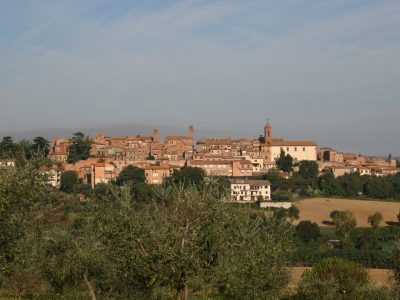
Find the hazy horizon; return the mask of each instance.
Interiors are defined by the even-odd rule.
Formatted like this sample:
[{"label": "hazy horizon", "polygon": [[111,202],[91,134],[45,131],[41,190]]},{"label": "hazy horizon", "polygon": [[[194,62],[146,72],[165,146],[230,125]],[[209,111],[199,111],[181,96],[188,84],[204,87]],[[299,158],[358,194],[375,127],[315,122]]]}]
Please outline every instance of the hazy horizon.
[{"label": "hazy horizon", "polygon": [[93,134],[102,131],[109,134],[151,134],[151,128],[160,127],[160,133],[184,134],[188,124],[195,124],[197,138],[205,136],[233,136],[258,137],[267,118],[271,120],[274,135],[290,139],[313,139],[321,146],[330,146],[340,151],[382,155],[400,155],[400,54],[400,0],[335,0],[319,1],[297,0],[227,0],[149,1],[107,0],[63,1],[35,0],[17,1],[5,0],[0,2],[0,136],[10,135],[19,139],[42,135],[50,138],[55,135],[72,133],[78,130]]},{"label": "hazy horizon", "polygon": [[[170,126],[164,125],[154,126],[143,124],[127,124],[123,125],[114,125],[106,126],[102,125],[87,127],[51,128],[36,129],[16,131],[7,134],[0,129],[0,137],[10,135],[17,141],[24,139],[32,140],[35,136],[43,136],[51,141],[57,137],[71,137],[74,133],[79,131],[91,136],[102,133],[110,136],[139,135],[152,135],[152,128],[158,128],[160,138],[164,138],[167,135],[186,135],[188,127],[178,126]],[[318,147],[331,147],[341,152],[350,152],[359,153],[365,155],[374,155],[386,157],[389,153],[396,157],[400,157],[400,152],[385,152],[386,147],[382,148],[381,151],[368,151],[367,147],[356,140],[348,140],[340,139],[335,142],[330,139],[325,139],[321,136],[317,137],[316,136],[298,135],[299,131],[294,130],[282,130],[274,127],[272,132],[274,137],[281,137],[287,140],[316,140]],[[255,128],[254,132],[246,131],[241,131],[231,132],[223,128],[219,130],[215,130],[205,127],[195,127],[195,132],[194,137],[195,141],[205,137],[218,138],[228,137],[239,138],[256,138],[263,133],[263,127]]]}]

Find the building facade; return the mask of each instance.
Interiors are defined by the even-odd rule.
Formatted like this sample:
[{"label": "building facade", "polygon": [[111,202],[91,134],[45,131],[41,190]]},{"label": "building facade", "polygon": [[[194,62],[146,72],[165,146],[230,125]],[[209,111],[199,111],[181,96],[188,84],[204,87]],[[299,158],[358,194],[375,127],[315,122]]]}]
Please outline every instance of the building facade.
[{"label": "building facade", "polygon": [[233,179],[229,180],[232,201],[255,201],[259,200],[270,201],[271,199],[271,185],[269,181],[265,180],[253,180]]}]

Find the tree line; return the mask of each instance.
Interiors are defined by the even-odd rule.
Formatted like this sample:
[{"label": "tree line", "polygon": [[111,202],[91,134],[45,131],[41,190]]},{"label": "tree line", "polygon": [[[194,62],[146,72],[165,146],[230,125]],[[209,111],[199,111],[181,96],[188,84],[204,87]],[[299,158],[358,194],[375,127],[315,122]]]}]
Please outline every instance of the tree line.
[{"label": "tree line", "polygon": [[392,175],[381,177],[375,176],[361,175],[357,172],[352,174],[347,174],[335,178],[333,172],[330,170],[319,176],[318,165],[315,161],[301,161],[298,165],[298,171],[293,173],[293,162],[290,156],[281,152],[281,156],[277,159],[277,167],[281,170],[290,171],[291,175],[289,179],[284,178],[280,175],[278,170],[271,170],[262,178],[271,181],[274,200],[289,200],[293,195],[310,197],[315,196],[322,196],[357,197],[363,196],[369,198],[382,199],[400,199],[400,174]]}]

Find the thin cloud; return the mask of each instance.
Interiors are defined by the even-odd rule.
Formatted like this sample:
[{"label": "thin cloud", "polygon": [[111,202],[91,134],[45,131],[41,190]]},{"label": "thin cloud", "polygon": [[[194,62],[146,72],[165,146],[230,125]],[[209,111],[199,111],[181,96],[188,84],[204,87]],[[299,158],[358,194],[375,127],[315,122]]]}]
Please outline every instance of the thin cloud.
[{"label": "thin cloud", "polygon": [[[64,128],[71,123],[92,126],[119,122],[149,124],[156,122],[178,127],[192,122],[205,128],[257,136],[266,117],[272,118],[279,135],[292,134],[304,137],[321,139],[324,144],[332,140],[339,147],[348,147],[347,137],[359,137],[358,147],[381,149],[383,143],[389,149],[396,148],[392,141],[400,135],[393,127],[399,127],[398,118],[393,119],[389,129],[384,126],[385,112],[389,115],[400,112],[398,79],[400,75],[400,63],[398,59],[400,48],[400,3],[396,1],[233,1],[175,1],[144,7],[127,2],[104,0],[100,1],[27,1],[23,10],[25,30],[16,30],[12,38],[1,39],[5,35],[0,32],[1,58],[0,83],[0,101],[4,108],[0,112],[0,127],[10,129],[43,128],[52,123]],[[377,132],[379,142],[363,137],[364,130]],[[382,109],[377,116],[382,121],[372,125],[368,120],[376,109]],[[111,10],[108,8],[124,4],[126,9]],[[318,125],[312,125],[309,120],[318,120]],[[15,3],[14,12],[21,10]],[[330,130],[334,126],[338,131]]]}]

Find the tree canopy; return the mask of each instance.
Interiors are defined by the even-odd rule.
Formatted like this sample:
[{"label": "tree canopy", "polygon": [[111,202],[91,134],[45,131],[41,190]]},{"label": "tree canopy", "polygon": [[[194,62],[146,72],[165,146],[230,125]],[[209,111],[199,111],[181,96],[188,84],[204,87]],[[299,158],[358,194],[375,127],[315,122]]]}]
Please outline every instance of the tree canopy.
[{"label": "tree canopy", "polygon": [[206,173],[203,169],[196,167],[187,167],[187,166],[180,169],[174,170],[171,176],[168,180],[168,181],[173,183],[174,184],[181,184],[186,185],[190,184],[193,185],[200,186],[204,183],[204,179],[206,175]]},{"label": "tree canopy", "polygon": [[293,170],[293,158],[288,154],[285,155],[285,152],[282,148],[280,154],[280,155],[276,160],[276,164],[279,169],[285,172],[292,172]]},{"label": "tree canopy", "polygon": [[126,184],[132,186],[139,183],[144,183],[146,179],[144,169],[139,168],[135,166],[129,165],[125,167],[124,167],[119,174],[116,179],[116,184],[121,185]]},{"label": "tree canopy", "polygon": [[304,299],[364,299],[360,294],[369,286],[370,282],[368,274],[364,268],[360,265],[341,258],[331,257],[322,260],[304,273],[299,286],[299,293],[302,297],[299,298]]},{"label": "tree canopy", "polygon": [[68,157],[67,159],[68,163],[74,163],[80,160],[85,160],[89,158],[90,156],[90,152],[92,144],[92,143],[91,139],[87,136],[80,132],[76,132],[78,133],[74,133],[73,137],[71,139],[71,143],[69,147]]},{"label": "tree canopy", "polygon": [[296,236],[302,241],[307,244],[308,243],[312,240],[316,240],[321,234],[320,235],[320,230],[317,224],[308,220],[304,221],[301,221],[296,227]]},{"label": "tree canopy", "polygon": [[74,191],[74,187],[78,182],[78,176],[76,172],[74,171],[66,171],[61,174],[60,183],[60,190],[67,193],[71,193]]}]

